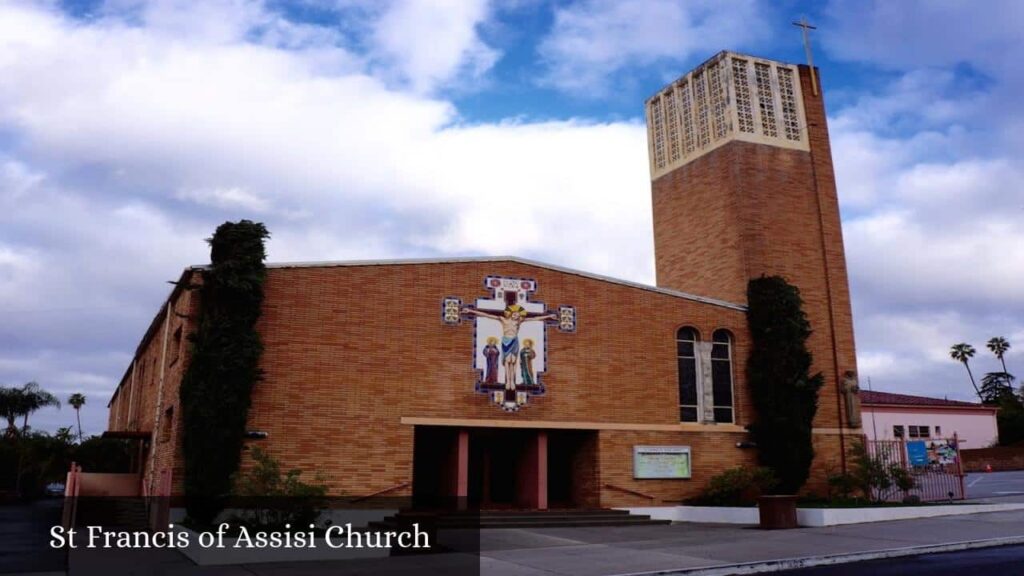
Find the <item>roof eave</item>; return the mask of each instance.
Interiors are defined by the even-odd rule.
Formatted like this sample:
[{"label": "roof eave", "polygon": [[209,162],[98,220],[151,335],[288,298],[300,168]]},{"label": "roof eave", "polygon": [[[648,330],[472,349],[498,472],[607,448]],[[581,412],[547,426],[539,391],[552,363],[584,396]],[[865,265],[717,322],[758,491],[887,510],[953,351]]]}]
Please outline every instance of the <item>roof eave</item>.
[{"label": "roof eave", "polygon": [[[416,265],[496,262],[509,262],[532,266],[643,290],[739,311],[746,312],[747,306],[740,304],[635,282],[513,256],[485,256],[477,257],[433,258],[411,259],[334,261],[311,262],[269,263],[265,266],[269,269],[363,266]],[[195,265],[188,270],[207,270],[209,265]]]},{"label": "roof eave", "polygon": [[930,404],[906,404],[884,403],[874,403],[862,402],[862,408],[902,408],[956,410],[971,410],[998,411],[999,408],[995,406],[988,406],[980,404],[976,405],[952,405]]}]

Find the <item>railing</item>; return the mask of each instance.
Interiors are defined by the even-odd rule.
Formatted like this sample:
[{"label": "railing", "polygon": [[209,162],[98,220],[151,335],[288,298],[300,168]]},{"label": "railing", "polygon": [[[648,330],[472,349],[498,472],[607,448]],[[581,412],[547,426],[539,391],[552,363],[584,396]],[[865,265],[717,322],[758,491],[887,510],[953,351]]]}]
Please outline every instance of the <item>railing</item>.
[{"label": "railing", "polygon": [[[955,435],[951,438],[933,438],[908,441],[904,440],[876,440],[867,442],[868,454],[883,470],[895,468],[907,471],[913,481],[913,487],[908,490],[904,490],[898,487],[895,482],[888,488],[875,489],[873,496],[877,499],[888,501],[901,501],[909,497],[916,496],[922,501],[966,499],[962,461],[960,456],[958,439]],[[893,475],[887,473],[894,481]]]},{"label": "railing", "polygon": [[657,498],[648,494],[626,488],[612,484],[604,483],[604,488],[618,491],[642,498],[648,499],[653,501],[657,501]]},{"label": "railing", "polygon": [[72,461],[66,478],[64,507],[62,514],[62,524],[65,529],[73,527],[76,519],[78,498],[80,494],[80,475],[83,468]]},{"label": "railing", "polygon": [[412,482],[406,481],[370,494],[354,498],[349,503],[355,503],[367,500],[393,492],[411,485]]}]

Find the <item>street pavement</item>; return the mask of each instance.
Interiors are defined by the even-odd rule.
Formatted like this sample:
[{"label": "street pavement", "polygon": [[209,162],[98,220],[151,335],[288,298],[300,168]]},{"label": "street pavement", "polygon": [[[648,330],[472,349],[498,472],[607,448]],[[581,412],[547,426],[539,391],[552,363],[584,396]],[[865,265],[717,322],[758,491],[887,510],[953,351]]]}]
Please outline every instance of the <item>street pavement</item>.
[{"label": "street pavement", "polygon": [[[674,525],[484,530],[479,532],[479,558],[474,554],[441,554],[362,561],[291,562],[199,567],[174,550],[133,550],[123,551],[73,550],[69,556],[70,574],[165,574],[177,576],[310,576],[343,574],[481,574],[485,576],[603,576],[652,572],[672,572],[749,563],[770,563],[802,558],[883,552],[888,550],[991,539],[1010,539],[1015,543],[1024,542],[1024,510],[998,512],[792,530],[764,531],[752,526],[683,523]],[[58,571],[63,551],[46,551],[46,543],[38,537],[48,532],[47,524],[59,522],[59,508],[45,505],[37,521],[19,520],[10,509],[0,512],[0,574]],[[1000,495],[1018,482],[1013,475],[992,473],[975,482],[973,488],[988,501],[1006,502],[1024,495]],[[972,562],[996,566],[1016,558],[1021,546],[990,554],[970,551],[951,557],[966,567]],[[906,568],[908,559],[878,564]],[[931,565],[933,554],[916,560]],[[820,572],[824,574],[867,573],[873,572]]]},{"label": "street pavement", "polygon": [[900,576],[911,574],[918,576],[962,576],[972,574],[984,574],[988,576],[1017,576],[1024,572],[1024,546],[1007,546],[1000,547],[871,561],[831,566],[825,566],[774,573],[780,576]]},{"label": "street pavement", "polygon": [[968,499],[989,499],[993,501],[1000,501],[1017,500],[1024,495],[1024,471],[1005,471],[1007,472],[973,473],[967,475],[964,482]]},{"label": "street pavement", "polygon": [[[479,562],[472,555],[460,555],[464,567],[471,561],[473,568],[456,572],[468,575],[478,572],[484,576],[600,576],[673,571],[831,555],[871,552],[955,542],[1011,537],[1024,538],[1024,510],[793,530],[763,531],[753,527],[685,523],[676,525],[529,529],[496,529],[480,531]],[[454,574],[450,555],[413,556],[371,561],[295,562],[198,567],[175,551],[156,551],[98,554],[88,551],[71,552],[71,574],[172,574],[176,576],[307,576],[359,574]]]},{"label": "street pavement", "polygon": [[63,499],[42,499],[29,505],[20,505],[0,506],[0,574],[44,573],[64,570],[66,555],[64,550],[55,550],[49,547],[49,531],[52,526],[61,524]]},{"label": "street pavement", "polygon": [[538,576],[542,575],[597,576],[646,572],[683,570],[735,564],[774,561],[808,557],[859,553],[995,538],[1024,537],[1024,511],[1002,512],[778,531],[763,531],[753,527],[689,524],[645,527],[514,530],[485,531],[481,544],[482,573],[489,576]]}]

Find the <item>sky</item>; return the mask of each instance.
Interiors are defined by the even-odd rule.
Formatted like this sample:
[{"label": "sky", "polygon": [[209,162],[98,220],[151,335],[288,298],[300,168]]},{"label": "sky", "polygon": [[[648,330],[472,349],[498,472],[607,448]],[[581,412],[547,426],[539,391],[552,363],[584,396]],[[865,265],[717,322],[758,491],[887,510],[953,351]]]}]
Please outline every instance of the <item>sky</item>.
[{"label": "sky", "polygon": [[[1024,371],[1024,70],[1024,1],[921,1],[595,0],[566,1],[408,0],[0,0],[0,384],[19,385],[32,379],[60,397],[85,393],[82,422],[86,435],[105,430],[107,403],[146,328],[184,266],[209,262],[205,240],[220,222],[248,218],[267,223],[269,261],[296,261],[514,255],[644,283],[654,283],[652,223],[642,101],[664,85],[724,48],[796,63],[805,61],[799,30],[790,23],[804,16],[817,26],[811,37],[827,106],[842,214],[862,387],[967,400],[973,393],[963,366],[949,359],[949,345],[966,340],[979,350],[972,366],[977,375],[1000,369],[983,342],[1004,335],[1014,346],[1006,358],[1010,372]],[[74,410],[66,406],[33,414],[29,424],[43,431],[74,424]],[[494,224],[508,198],[515,198],[513,234]]]}]

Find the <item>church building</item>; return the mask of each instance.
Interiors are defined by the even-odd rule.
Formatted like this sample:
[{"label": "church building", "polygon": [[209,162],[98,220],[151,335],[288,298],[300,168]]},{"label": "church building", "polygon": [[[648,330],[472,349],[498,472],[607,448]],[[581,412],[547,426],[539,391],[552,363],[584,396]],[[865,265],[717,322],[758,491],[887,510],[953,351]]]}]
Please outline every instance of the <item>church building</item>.
[{"label": "church building", "polygon": [[[573,508],[665,506],[696,496],[713,476],[730,467],[757,464],[746,428],[755,419],[744,373],[749,345],[745,302],[747,281],[765,274],[783,276],[800,289],[813,333],[807,343],[824,381],[813,431],[816,455],[807,489],[822,491],[826,471],[845,469],[849,443],[862,435],[855,401],[856,362],[846,266],[824,103],[810,68],[724,51],[663,88],[646,102],[657,281],[655,287],[513,257],[268,264],[261,320],[263,380],[254,387],[246,443],[265,449],[286,468],[321,475],[332,495],[410,497],[423,504],[454,497],[475,507]],[[140,440],[140,473],[146,495],[180,495],[183,488],[179,386],[189,359],[188,334],[195,329],[199,293],[180,288],[201,278],[204,266],[188,268],[147,331],[109,404],[109,434]]]}]

